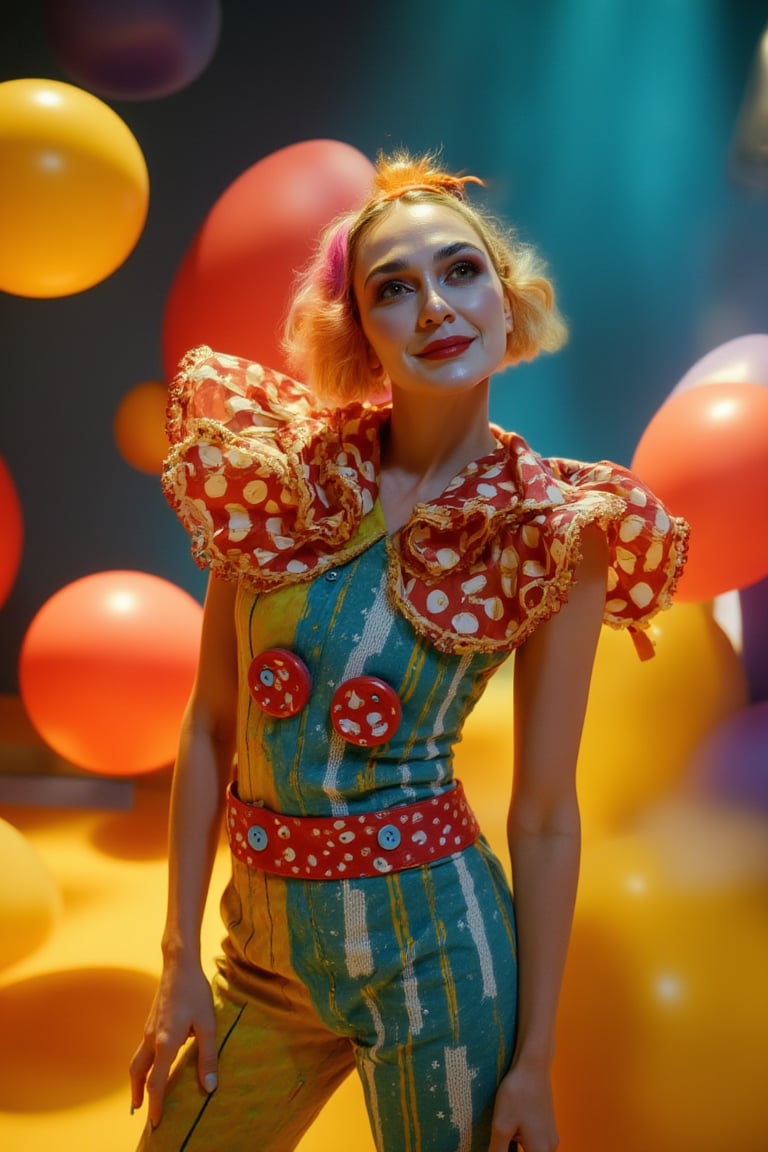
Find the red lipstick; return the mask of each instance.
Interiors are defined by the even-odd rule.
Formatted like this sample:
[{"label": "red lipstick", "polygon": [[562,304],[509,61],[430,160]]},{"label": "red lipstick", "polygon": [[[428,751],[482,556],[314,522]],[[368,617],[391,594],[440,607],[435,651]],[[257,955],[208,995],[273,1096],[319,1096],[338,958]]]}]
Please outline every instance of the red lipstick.
[{"label": "red lipstick", "polygon": [[417,356],[424,359],[448,359],[461,354],[474,342],[472,337],[456,336],[436,340],[427,345]]}]

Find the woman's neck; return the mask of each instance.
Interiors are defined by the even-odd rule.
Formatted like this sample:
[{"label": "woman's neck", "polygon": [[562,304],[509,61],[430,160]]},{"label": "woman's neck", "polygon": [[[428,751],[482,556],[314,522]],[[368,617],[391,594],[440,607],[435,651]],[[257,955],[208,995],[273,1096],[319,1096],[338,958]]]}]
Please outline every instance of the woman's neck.
[{"label": "woman's neck", "polygon": [[443,492],[449,482],[471,462],[493,451],[497,444],[489,427],[488,384],[480,384],[467,393],[450,396],[419,396],[394,390],[391,419],[382,443],[380,498],[390,533],[398,530],[409,519],[415,503],[433,501]]}]

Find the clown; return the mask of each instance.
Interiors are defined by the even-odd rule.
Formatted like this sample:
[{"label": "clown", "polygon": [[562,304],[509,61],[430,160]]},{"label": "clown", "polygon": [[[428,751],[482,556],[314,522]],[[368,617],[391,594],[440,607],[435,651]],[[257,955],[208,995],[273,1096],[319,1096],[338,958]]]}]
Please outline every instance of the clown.
[{"label": "clown", "polygon": [[[134,1106],[148,1096],[149,1119],[140,1146],[147,1151],[214,1149],[289,1152],[342,1079],[354,1068],[361,1078],[375,1143],[380,1152],[505,1152],[518,1141],[527,1152],[553,1152],[558,1142],[550,1085],[554,1022],[576,891],[580,836],[574,771],[600,624],[629,628],[643,655],[649,619],[669,603],[684,560],[686,531],[633,475],[617,466],[540,458],[520,436],[489,423],[489,378],[498,369],[561,347],[566,332],[538,256],[467,200],[470,179],[445,172],[434,158],[381,157],[369,201],[330,225],[294,294],[284,337],[296,379],[203,347],[187,355],[172,389],[165,491],[191,535],[194,556],[210,571],[199,670],[182,731],[172,793],[169,896],[160,986],[131,1068]],[[453,747],[490,677],[514,652],[515,745],[508,822],[512,885],[481,833],[453,766]],[[232,876],[221,902],[226,935],[212,988],[200,963],[200,923],[222,820],[232,848]]]}]

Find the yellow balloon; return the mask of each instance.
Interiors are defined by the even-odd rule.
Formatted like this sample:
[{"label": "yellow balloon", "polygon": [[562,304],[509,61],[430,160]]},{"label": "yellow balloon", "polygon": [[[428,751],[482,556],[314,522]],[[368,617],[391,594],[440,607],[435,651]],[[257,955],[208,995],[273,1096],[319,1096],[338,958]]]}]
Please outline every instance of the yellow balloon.
[{"label": "yellow balloon", "polygon": [[90,288],[111,274],[128,257],[142,232],[147,213],[149,189],[148,174],[142,151],[127,125],[111,108],[89,93],[66,83],[41,79],[17,79],[0,84],[0,289],[13,294],[39,298],[64,296]]},{"label": "yellow balloon", "polygon": [[634,817],[678,785],[693,748],[708,731],[747,703],[747,685],[743,666],[728,637],[715,621],[709,604],[681,603],[658,615],[650,628],[657,650],[652,660],[639,661],[629,636],[604,627],[598,646],[578,765],[579,789],[585,838],[625,828]]},{"label": "yellow balloon", "polygon": [[586,851],[558,1018],[554,1087],[562,1146],[572,1152],[678,1152],[720,1152],[724,1148],[755,1151],[768,1147],[768,1111],[765,1107],[765,1070],[768,1065],[768,835],[768,824],[754,817],[670,807],[663,819],[623,836],[604,839]]},{"label": "yellow balloon", "polygon": [[456,750],[454,763],[456,776],[462,780],[469,800],[484,835],[508,871],[509,859],[507,836],[507,814],[512,785],[514,736],[513,721],[513,678],[514,662],[511,657],[492,678],[467,721]]},{"label": "yellow balloon", "polygon": [[[145,1019],[151,1005],[156,979],[147,973],[127,968],[87,966],[48,971],[0,986],[0,1017],[4,1042],[0,1049],[0,1116],[9,1112],[34,1114],[59,1112],[70,1114],[82,1106],[125,1090],[125,1053],[135,1046],[136,1025]],[[102,1147],[111,1149],[122,1146],[111,1131],[110,1139],[91,1144],[85,1140],[63,1140],[64,1148]],[[3,1142],[4,1148],[39,1148],[48,1146],[37,1126],[26,1142]]]},{"label": "yellow balloon", "polygon": [[[650,630],[657,652],[649,661],[640,661],[628,634],[604,627],[598,646],[578,765],[579,794],[586,844],[599,836],[623,830],[647,808],[669,795],[683,779],[692,750],[709,730],[745,706],[747,698],[746,678],[741,660],[707,604],[685,603],[657,616]],[[511,785],[513,758],[513,660],[509,660],[491,681],[467,723],[455,757],[456,774],[464,781],[471,803],[492,846],[506,863],[506,814]],[[556,704],[552,709],[553,723],[557,720]]]},{"label": "yellow balloon", "polygon": [[12,824],[0,818],[0,968],[9,966],[36,950],[46,939],[61,915],[62,903],[59,891],[45,863],[31,844]]},{"label": "yellow balloon", "polygon": [[138,384],[125,395],[117,408],[114,424],[114,434],[117,447],[126,462],[144,473],[159,474],[169,449],[165,428],[165,416],[169,390],[163,382],[149,381]]}]

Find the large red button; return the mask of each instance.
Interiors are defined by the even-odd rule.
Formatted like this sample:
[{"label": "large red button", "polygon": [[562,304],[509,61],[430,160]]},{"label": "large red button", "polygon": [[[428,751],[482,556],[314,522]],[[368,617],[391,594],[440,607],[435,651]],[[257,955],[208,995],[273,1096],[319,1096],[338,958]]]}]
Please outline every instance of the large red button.
[{"label": "large red button", "polygon": [[251,664],[248,673],[248,685],[252,698],[269,715],[279,718],[293,717],[303,709],[309,698],[311,687],[311,678],[308,668],[301,659],[289,650],[278,648],[270,648],[257,655]]},{"label": "large red button", "polygon": [[331,702],[331,721],[336,732],[349,742],[363,747],[377,745],[388,741],[398,729],[401,718],[401,705],[399,697],[392,687],[380,679],[370,676],[360,676],[345,681],[336,689]]}]

